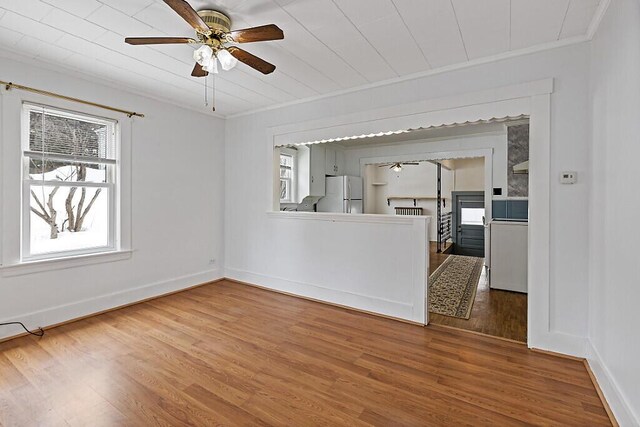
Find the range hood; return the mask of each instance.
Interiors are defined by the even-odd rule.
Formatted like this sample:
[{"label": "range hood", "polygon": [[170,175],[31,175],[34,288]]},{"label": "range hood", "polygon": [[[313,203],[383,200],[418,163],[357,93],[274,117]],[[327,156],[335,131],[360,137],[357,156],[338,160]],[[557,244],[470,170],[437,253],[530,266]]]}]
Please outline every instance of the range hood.
[{"label": "range hood", "polygon": [[513,166],[513,173],[516,174],[528,174],[529,166],[529,160],[522,162]]}]

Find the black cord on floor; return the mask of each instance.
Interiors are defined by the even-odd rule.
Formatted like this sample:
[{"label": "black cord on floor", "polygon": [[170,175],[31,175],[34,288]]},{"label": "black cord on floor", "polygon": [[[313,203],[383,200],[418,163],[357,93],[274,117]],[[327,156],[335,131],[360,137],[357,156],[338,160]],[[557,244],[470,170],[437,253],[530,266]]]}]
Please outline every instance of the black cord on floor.
[{"label": "black cord on floor", "polygon": [[44,331],[41,327],[39,327],[37,332],[30,331],[22,322],[8,322],[4,323],[0,323],[0,326],[16,325],[20,325],[26,332],[32,335],[40,337],[44,336],[45,332]]}]

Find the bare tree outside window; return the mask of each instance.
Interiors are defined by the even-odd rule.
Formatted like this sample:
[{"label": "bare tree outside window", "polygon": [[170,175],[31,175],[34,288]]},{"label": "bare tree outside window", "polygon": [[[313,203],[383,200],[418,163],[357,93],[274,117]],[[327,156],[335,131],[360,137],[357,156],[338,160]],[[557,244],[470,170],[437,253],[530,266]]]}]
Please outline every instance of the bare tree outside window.
[{"label": "bare tree outside window", "polygon": [[[46,151],[50,153],[79,156],[98,157],[100,150],[100,133],[104,131],[104,125],[49,115],[31,111],[30,116],[30,150],[35,151]],[[31,211],[44,220],[51,228],[50,239],[58,238],[58,233],[66,228],[70,232],[76,232],[81,231],[84,220],[102,190],[98,188],[89,202],[85,207],[87,188],[80,187],[81,195],[79,200],[75,206],[72,201],[79,187],[70,187],[65,202],[66,217],[59,228],[57,212],[53,206],[53,199],[60,187],[55,187],[48,195],[46,206],[44,202],[45,194],[41,195],[42,199],[31,189],[31,193],[38,207],[31,207]],[[48,172],[64,170],[64,166],[70,166],[70,173],[56,173],[55,179],[62,181],[70,181],[85,182],[87,174],[87,163],[77,163],[69,164],[43,159],[31,158],[29,172],[33,179],[33,174],[39,174],[43,176]]]},{"label": "bare tree outside window", "polygon": [[116,122],[105,119],[25,104],[25,137],[24,146],[25,188],[27,197],[22,211],[28,213],[23,222],[27,227],[25,236],[26,242],[23,252],[25,257],[69,251],[76,253],[87,249],[113,246],[115,231],[113,212],[116,169],[117,165],[115,154]]}]

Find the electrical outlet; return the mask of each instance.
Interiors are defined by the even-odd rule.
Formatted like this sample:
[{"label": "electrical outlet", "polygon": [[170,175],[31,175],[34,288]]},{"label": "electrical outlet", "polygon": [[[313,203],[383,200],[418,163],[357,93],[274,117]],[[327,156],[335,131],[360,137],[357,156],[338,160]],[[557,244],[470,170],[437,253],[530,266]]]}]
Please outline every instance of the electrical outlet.
[{"label": "electrical outlet", "polygon": [[573,171],[566,171],[561,173],[560,182],[562,184],[575,184],[577,181],[577,172]]},{"label": "electrical outlet", "polygon": [[215,265],[216,261],[214,258],[212,258],[209,260],[209,264],[211,265]]}]

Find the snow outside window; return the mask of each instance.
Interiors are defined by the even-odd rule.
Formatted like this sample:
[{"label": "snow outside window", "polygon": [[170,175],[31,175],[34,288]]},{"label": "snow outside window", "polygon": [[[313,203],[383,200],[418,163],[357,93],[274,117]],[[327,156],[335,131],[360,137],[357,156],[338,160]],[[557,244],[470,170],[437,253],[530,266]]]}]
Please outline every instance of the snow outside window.
[{"label": "snow outside window", "polygon": [[22,238],[22,258],[26,260],[56,258],[67,256],[112,251],[116,249],[116,201],[118,168],[117,149],[117,122],[97,117],[29,104],[23,106],[22,125],[23,169]]}]

